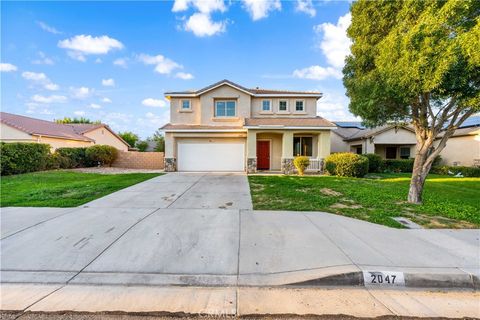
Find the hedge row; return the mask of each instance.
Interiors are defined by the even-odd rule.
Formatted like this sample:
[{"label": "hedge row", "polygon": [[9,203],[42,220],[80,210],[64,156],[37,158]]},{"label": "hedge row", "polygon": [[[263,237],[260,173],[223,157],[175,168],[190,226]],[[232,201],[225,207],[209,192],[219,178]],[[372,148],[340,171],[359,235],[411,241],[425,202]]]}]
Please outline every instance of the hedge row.
[{"label": "hedge row", "polygon": [[27,143],[0,143],[1,167],[1,175],[8,175],[54,169],[67,169],[71,168],[112,165],[118,154],[117,149],[111,146],[105,145],[96,145],[86,148],[60,148],[51,154],[51,148],[49,144]]},{"label": "hedge row", "polygon": [[462,176],[467,177],[480,177],[480,168],[478,167],[453,166],[433,166],[430,172],[433,173],[444,175],[457,175],[459,172]]},{"label": "hedge row", "polygon": [[325,160],[325,170],[329,173],[333,175],[348,177],[361,177],[365,176],[368,172],[369,168],[369,161],[367,157],[360,155],[352,153],[335,153],[328,156]]}]

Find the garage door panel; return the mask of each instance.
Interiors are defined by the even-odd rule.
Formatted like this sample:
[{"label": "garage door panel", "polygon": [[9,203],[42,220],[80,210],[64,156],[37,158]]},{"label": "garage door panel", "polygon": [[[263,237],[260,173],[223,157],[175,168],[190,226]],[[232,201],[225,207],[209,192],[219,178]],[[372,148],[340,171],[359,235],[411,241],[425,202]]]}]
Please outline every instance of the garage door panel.
[{"label": "garage door panel", "polygon": [[244,142],[232,142],[224,143],[214,142],[210,143],[206,142],[179,142],[178,145],[177,155],[178,169],[180,171],[244,171],[245,146]]}]

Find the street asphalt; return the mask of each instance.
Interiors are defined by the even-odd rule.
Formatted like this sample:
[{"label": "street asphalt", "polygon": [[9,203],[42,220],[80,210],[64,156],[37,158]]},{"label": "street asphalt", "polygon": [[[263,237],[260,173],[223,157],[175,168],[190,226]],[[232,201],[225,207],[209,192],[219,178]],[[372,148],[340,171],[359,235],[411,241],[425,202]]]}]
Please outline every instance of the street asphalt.
[{"label": "street asphalt", "polygon": [[[32,299],[33,303],[59,289],[66,290],[71,286],[99,285],[158,286],[245,287],[321,287],[327,285],[367,286],[383,288],[406,287],[429,287],[478,289],[480,272],[480,230],[404,230],[391,228],[341,216],[319,212],[253,211],[247,177],[242,174],[171,173],[151,179],[75,208],[1,208],[1,285],[46,285],[46,289]],[[398,278],[396,283],[378,283],[378,275]],[[377,283],[370,283],[372,276],[377,275]]]}]

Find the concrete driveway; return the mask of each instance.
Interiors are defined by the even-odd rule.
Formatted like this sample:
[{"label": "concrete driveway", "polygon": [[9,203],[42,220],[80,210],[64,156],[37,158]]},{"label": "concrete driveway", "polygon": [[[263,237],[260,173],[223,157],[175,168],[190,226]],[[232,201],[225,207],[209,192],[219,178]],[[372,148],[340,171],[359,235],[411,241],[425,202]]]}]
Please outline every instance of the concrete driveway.
[{"label": "concrete driveway", "polygon": [[195,285],[254,285],[317,284],[328,283],[341,284],[345,280],[359,284],[362,271],[377,270],[400,271],[412,274],[409,281],[435,278],[468,287],[479,273],[480,243],[478,230],[397,230],[353,219],[320,212],[307,212],[253,211],[247,178],[244,174],[187,174],[173,173],[151,179],[76,208],[3,208],[1,212],[1,282],[70,284]]}]

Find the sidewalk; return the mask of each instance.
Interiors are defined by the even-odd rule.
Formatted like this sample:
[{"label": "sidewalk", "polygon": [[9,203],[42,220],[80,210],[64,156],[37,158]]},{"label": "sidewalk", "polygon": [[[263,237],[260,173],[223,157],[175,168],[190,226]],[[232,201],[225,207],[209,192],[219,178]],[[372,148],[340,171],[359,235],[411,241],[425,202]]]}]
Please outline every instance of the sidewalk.
[{"label": "sidewalk", "polygon": [[359,288],[299,288],[295,289],[279,288],[204,288],[193,287],[87,286],[69,285],[65,286],[4,284],[2,288],[1,310],[15,311],[16,316],[33,312],[86,312],[99,313],[186,316],[206,315],[221,316],[299,315],[344,315],[358,317],[400,316],[417,317],[443,317],[456,318],[467,317],[476,318],[480,317],[480,293],[469,291],[388,290]]}]

